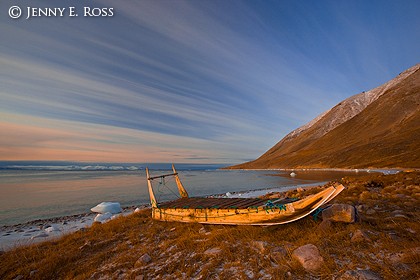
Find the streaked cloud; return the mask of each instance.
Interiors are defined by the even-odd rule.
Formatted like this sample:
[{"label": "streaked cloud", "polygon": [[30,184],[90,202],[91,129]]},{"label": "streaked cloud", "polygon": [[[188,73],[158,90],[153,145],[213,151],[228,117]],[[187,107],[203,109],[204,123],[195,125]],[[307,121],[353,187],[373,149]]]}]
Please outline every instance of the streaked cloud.
[{"label": "streaked cloud", "polygon": [[[410,0],[400,7],[386,1],[385,6],[392,6],[394,10],[372,10],[374,3],[356,2],[301,2],[205,1],[116,1],[89,1],[89,5],[113,6],[116,16],[107,19],[79,18],[16,20],[0,17],[0,31],[3,39],[0,43],[0,122],[2,130],[0,159],[48,159],[110,161],[169,161],[173,159],[222,162],[236,162],[257,157],[290,131],[307,122],[346,97],[379,85],[419,61],[420,55],[412,46],[420,41],[415,29],[420,23],[413,10],[419,3]],[[396,37],[401,41],[401,27],[413,26],[402,43],[405,52],[395,52],[396,45],[387,46],[382,43]],[[18,5],[55,6],[55,1],[23,1]],[[389,29],[388,16],[405,13],[392,23],[393,28]],[[88,5],[84,2],[64,1],[60,5]],[[14,2],[5,0],[0,6],[3,11]],[[375,15],[378,22],[370,22],[365,15]],[[24,132],[28,141],[18,138]]]}]

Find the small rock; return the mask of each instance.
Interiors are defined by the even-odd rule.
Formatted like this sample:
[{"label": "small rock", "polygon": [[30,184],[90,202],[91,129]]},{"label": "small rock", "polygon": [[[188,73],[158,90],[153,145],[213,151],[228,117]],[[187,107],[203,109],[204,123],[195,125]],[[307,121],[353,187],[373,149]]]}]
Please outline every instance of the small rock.
[{"label": "small rock", "polygon": [[357,212],[364,212],[366,207],[363,205],[357,205],[356,208]]},{"label": "small rock", "polygon": [[271,254],[270,255],[273,260],[279,262],[283,261],[287,256],[288,253],[286,249],[282,247],[278,246],[279,247],[275,247],[271,250]]},{"label": "small rock", "polygon": [[351,270],[347,271],[336,280],[382,280],[382,279],[379,275],[374,272],[370,270]]},{"label": "small rock", "polygon": [[397,265],[403,263],[408,263],[412,262],[420,257],[420,247],[416,247],[414,248],[406,249],[397,253],[390,254],[387,258],[389,262],[393,264],[393,265]]},{"label": "small rock", "polygon": [[199,233],[201,234],[205,234],[207,232],[203,226],[201,229],[200,227]]},{"label": "small rock", "polygon": [[303,267],[305,270],[314,271],[318,270],[323,265],[324,261],[322,257],[319,252],[318,248],[314,245],[312,244],[308,244],[303,246],[302,246],[293,251],[292,256],[292,258],[296,259]]},{"label": "small rock", "polygon": [[396,214],[392,217],[395,218],[410,219],[408,217],[402,214]]},{"label": "small rock", "polygon": [[[407,231],[413,234],[416,234],[416,231],[411,228],[406,228]],[[1,254],[1,253],[0,252],[0,254]]]},{"label": "small rock", "polygon": [[389,232],[388,234],[391,239],[395,241],[399,241],[400,239],[400,238],[396,232]]},{"label": "small rock", "polygon": [[357,229],[353,234],[351,238],[351,242],[355,243],[364,242],[372,242],[372,240],[368,237],[366,233],[359,229]]},{"label": "small rock", "polygon": [[372,209],[368,209],[366,212],[367,215],[374,215],[376,212],[376,210]]},{"label": "small rock", "polygon": [[333,204],[333,205],[326,209],[322,211],[322,219],[325,220],[329,220],[333,222],[335,222],[354,223],[356,219],[356,214],[355,209],[352,205],[344,204]]},{"label": "small rock", "polygon": [[152,260],[150,256],[146,253],[147,254],[144,254],[136,261],[135,266],[142,266],[148,263]]},{"label": "small rock", "polygon": [[31,271],[29,277],[30,275],[30,278],[34,277],[34,275],[39,271],[37,270],[33,270]]},{"label": "small rock", "polygon": [[251,244],[255,250],[261,253],[263,253],[265,250],[266,243],[262,241],[252,241]]},{"label": "small rock", "polygon": [[219,248],[215,247],[215,248],[208,249],[203,253],[206,255],[217,255],[221,253],[223,251]]},{"label": "small rock", "polygon": [[317,229],[320,231],[326,232],[330,230],[331,228],[331,224],[332,224],[330,220],[324,220],[318,225]]},{"label": "small rock", "polygon": [[296,177],[297,174],[295,172],[291,172],[290,175],[292,177]]},{"label": "small rock", "polygon": [[15,280],[20,280],[24,278],[24,276],[23,275],[19,275],[14,278],[12,279]]},{"label": "small rock", "polygon": [[144,275],[137,275],[135,278],[135,280],[143,280],[144,279]]}]

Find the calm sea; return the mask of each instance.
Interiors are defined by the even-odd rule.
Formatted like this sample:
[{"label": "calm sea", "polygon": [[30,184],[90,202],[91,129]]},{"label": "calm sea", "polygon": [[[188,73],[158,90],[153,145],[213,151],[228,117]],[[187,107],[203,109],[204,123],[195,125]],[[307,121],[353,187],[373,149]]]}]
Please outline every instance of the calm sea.
[{"label": "calm sea", "polygon": [[[93,207],[101,202],[106,201],[120,202],[123,207],[144,205],[149,203],[149,197],[145,170],[146,164],[92,164],[44,162],[0,162],[0,225],[11,225],[34,220],[86,213]],[[297,185],[315,183],[340,178],[349,173],[343,172],[298,173],[295,178],[289,177],[290,172],[280,171],[256,171],[220,170],[221,165],[176,164],[181,181],[191,196],[198,196],[272,188],[289,188]],[[155,194],[158,201],[175,199],[176,187],[174,180],[168,177],[163,181],[155,180]],[[171,164],[147,164],[153,175],[161,175],[169,172]]]}]

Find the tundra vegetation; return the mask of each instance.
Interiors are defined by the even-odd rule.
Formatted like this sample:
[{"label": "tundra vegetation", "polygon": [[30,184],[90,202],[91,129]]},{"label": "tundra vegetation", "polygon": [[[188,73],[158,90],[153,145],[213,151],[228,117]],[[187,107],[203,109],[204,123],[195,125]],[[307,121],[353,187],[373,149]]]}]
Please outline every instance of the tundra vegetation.
[{"label": "tundra vegetation", "polygon": [[[322,219],[322,212],[316,217],[308,217],[293,223],[273,227],[205,225],[193,223],[163,222],[151,220],[150,208],[125,217],[121,217],[103,224],[95,223],[92,227],[64,236],[60,239],[31,245],[0,253],[0,279],[7,279],[420,279],[419,209],[420,187],[420,172],[401,172],[394,175],[371,174],[367,176],[355,178],[347,177],[340,180],[347,188],[330,203],[355,207],[356,222],[337,222],[332,219]],[[268,194],[271,198],[284,196],[299,197],[314,193],[323,187],[316,187],[310,189]]]}]

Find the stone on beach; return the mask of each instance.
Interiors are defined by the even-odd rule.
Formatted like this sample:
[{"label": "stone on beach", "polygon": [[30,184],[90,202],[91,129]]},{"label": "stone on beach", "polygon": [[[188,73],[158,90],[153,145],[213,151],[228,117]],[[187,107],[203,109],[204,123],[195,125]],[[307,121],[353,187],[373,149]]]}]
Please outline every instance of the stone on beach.
[{"label": "stone on beach", "polygon": [[122,209],[119,202],[103,202],[99,204],[92,208],[91,209],[92,212],[104,214],[108,212],[112,214],[122,213]]},{"label": "stone on beach", "polygon": [[333,222],[335,222],[354,223],[356,219],[356,212],[354,206],[346,204],[333,204],[333,205],[329,207],[322,211],[322,219],[325,220],[329,220]]},{"label": "stone on beach", "polygon": [[417,258],[417,261],[420,257],[420,247],[417,247],[413,248],[409,248],[396,253],[388,254],[387,259],[391,264],[396,265],[413,262],[413,264]]},{"label": "stone on beach", "polygon": [[151,257],[146,253],[147,254],[144,254],[136,261],[135,265],[136,267],[145,265],[146,264],[152,261]]},{"label": "stone on beach", "polygon": [[353,234],[351,238],[351,242],[355,243],[366,242],[372,242],[372,241],[367,234],[363,231],[359,229],[357,229]]},{"label": "stone on beach", "polygon": [[218,255],[223,251],[220,248],[216,247],[215,248],[207,249],[204,253],[205,255],[209,255],[214,256],[214,255]]},{"label": "stone on beach", "polygon": [[319,269],[320,269],[324,262],[323,258],[320,254],[318,249],[315,245],[311,244],[307,244],[305,245],[300,247],[293,251],[292,256],[295,259],[302,265],[305,270],[311,271],[315,271]]},{"label": "stone on beach", "polygon": [[351,270],[347,271],[336,280],[381,280],[382,278],[374,272],[370,270]]}]

